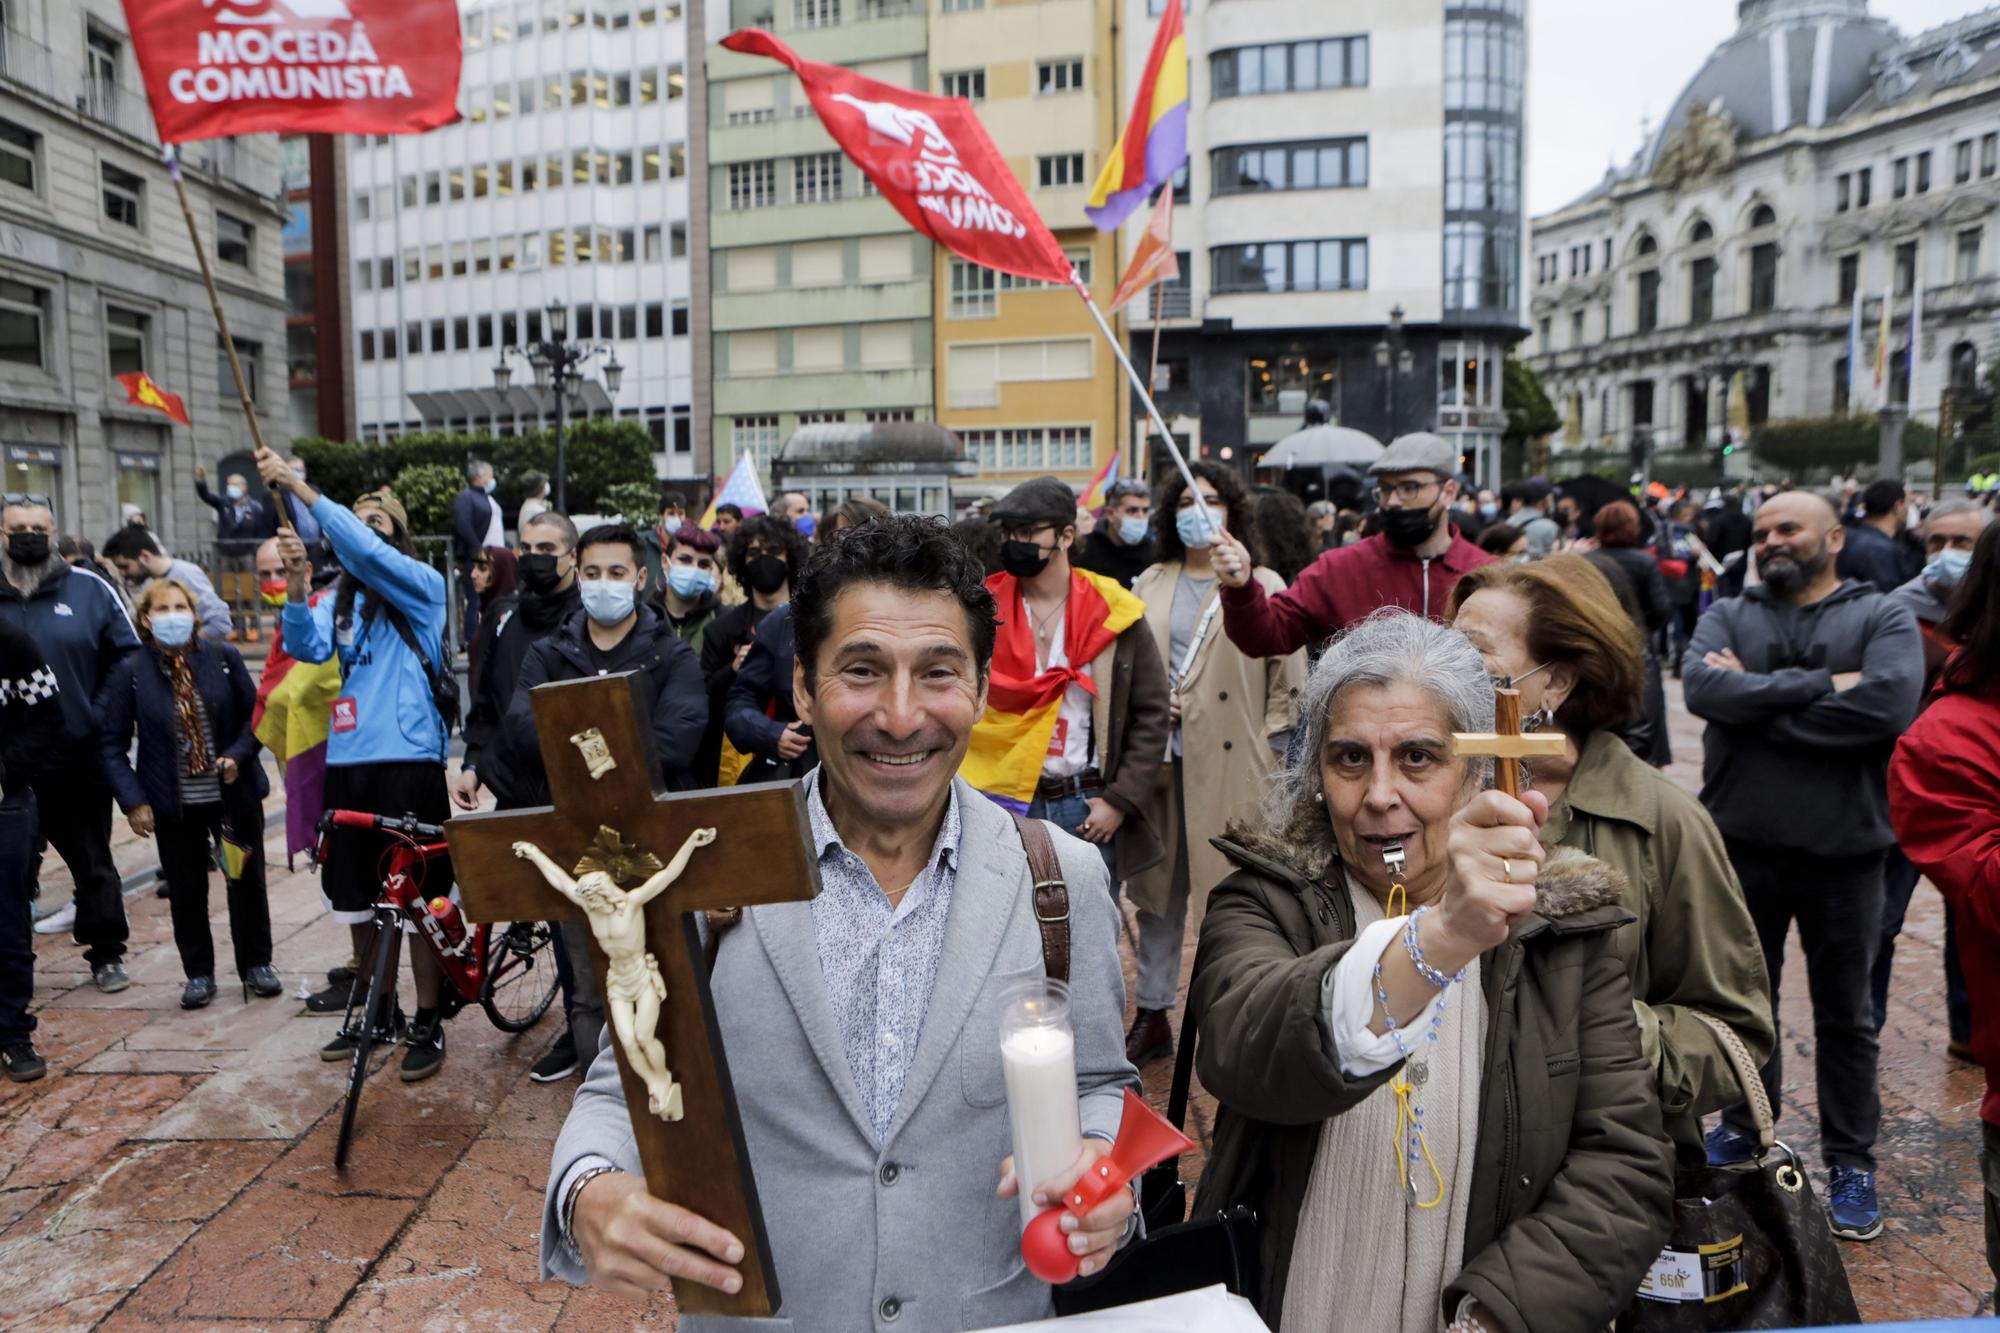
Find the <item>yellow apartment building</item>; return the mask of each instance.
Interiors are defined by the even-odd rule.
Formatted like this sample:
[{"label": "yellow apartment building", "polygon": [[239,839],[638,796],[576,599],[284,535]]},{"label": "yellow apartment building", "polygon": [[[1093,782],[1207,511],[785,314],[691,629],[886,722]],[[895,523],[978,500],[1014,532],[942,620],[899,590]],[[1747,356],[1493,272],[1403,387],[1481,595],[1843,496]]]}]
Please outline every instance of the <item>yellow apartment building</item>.
[{"label": "yellow apartment building", "polygon": [[[956,488],[960,499],[1001,495],[1029,477],[1051,473],[1082,489],[1114,451],[1126,448],[1123,375],[1075,291],[998,274],[934,248],[936,418],[962,438],[980,474]],[[929,59],[933,91],[968,98],[1034,205],[1104,305],[1119,279],[1117,238],[1091,228],[1083,209],[1118,127],[1114,0],[933,0]]]}]

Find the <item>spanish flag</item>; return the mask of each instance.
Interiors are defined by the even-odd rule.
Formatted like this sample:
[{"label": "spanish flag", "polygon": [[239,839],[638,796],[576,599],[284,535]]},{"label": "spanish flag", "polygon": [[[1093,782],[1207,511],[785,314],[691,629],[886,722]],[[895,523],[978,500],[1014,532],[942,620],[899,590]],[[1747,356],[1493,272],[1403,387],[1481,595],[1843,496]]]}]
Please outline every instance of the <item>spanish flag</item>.
[{"label": "spanish flag", "polygon": [[1100,231],[1113,231],[1162,184],[1168,182],[1188,157],[1187,124],[1189,105],[1188,72],[1181,3],[1169,0],[1138,88],[1130,117],[1098,178],[1085,212]]},{"label": "spanish flag", "polygon": [[1070,685],[1079,685],[1094,695],[1098,687],[1083,670],[1144,614],[1144,604],[1115,581],[1073,567],[1063,629],[1064,654],[1070,665],[1037,670],[1034,634],[1017,578],[1001,572],[986,581],[998,604],[1000,622],[989,679],[987,712],[975,728],[960,773],[970,785],[1003,806],[1025,814],[1034,797],[1045,761],[1055,743],[1060,705]]},{"label": "spanish flag", "polygon": [[183,426],[191,426],[191,421],[181,397],[161,390],[144,371],[120,374],[116,378],[128,395],[127,406],[139,406],[160,412]]}]

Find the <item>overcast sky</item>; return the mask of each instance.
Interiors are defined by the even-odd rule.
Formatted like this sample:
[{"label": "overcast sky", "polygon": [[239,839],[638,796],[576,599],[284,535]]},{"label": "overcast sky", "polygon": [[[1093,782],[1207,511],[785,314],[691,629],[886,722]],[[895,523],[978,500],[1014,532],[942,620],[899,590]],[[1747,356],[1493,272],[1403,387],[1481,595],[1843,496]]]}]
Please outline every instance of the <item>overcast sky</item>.
[{"label": "overcast sky", "polygon": [[[1531,216],[1561,207],[1597,183],[1610,161],[1626,162],[1640,147],[1642,119],[1656,126],[1711,51],[1735,30],[1737,0],[1528,0],[1528,26],[1530,31],[1528,205]],[[1908,35],[1979,10],[1982,0],[1872,0],[1870,11],[1890,20]]]}]

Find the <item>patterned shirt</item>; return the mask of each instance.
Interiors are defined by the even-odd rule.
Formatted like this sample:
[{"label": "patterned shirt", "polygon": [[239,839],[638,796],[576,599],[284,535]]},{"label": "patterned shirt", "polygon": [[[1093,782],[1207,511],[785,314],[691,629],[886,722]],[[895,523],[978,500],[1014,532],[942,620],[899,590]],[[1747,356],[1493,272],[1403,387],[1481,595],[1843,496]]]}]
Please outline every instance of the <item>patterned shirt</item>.
[{"label": "patterned shirt", "polygon": [[823,885],[812,906],[817,946],[827,992],[857,1089],[877,1138],[884,1139],[893,1121],[914,1056],[942,954],[959,856],[961,825],[957,791],[952,791],[940,830],[924,867],[895,908],[865,863],[843,845],[821,799],[819,771],[809,779],[808,812]]}]

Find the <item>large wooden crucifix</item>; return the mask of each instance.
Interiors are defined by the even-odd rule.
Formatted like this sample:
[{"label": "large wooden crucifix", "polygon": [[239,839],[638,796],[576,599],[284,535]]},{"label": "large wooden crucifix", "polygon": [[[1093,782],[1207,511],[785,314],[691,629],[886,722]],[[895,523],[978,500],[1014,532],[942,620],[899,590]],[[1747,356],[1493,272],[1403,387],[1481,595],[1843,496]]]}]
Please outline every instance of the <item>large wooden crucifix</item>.
[{"label": "large wooden crucifix", "polygon": [[812,854],[803,783],[778,783],[667,795],[658,788],[651,719],[641,717],[631,673],[536,687],[531,702],[554,807],[461,815],[445,825],[466,918],[476,922],[585,918],[592,932],[591,954],[649,1192],[712,1220],[744,1240],[743,1285],[734,1296],[690,1283],[676,1284],[675,1301],[682,1312],[760,1317],[774,1313],[781,1300],[693,913],[811,899],[821,886]]},{"label": "large wooden crucifix", "polygon": [[1555,732],[1521,733],[1520,692],[1509,688],[1495,689],[1495,730],[1491,733],[1458,733],[1453,736],[1453,754],[1458,757],[1487,757],[1495,760],[1495,788],[1517,798],[1521,793],[1520,762],[1525,759],[1562,757],[1568,738]]}]

